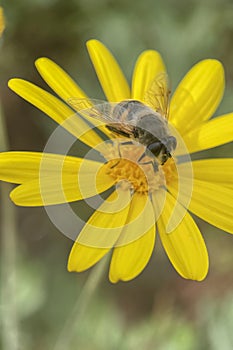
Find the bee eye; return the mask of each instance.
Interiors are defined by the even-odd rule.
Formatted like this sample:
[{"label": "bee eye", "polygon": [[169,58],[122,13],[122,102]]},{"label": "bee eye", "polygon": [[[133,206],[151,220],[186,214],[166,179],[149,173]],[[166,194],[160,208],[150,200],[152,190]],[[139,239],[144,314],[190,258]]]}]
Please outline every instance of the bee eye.
[{"label": "bee eye", "polygon": [[155,142],[147,146],[147,149],[151,151],[154,156],[158,156],[160,153],[163,146],[163,145],[160,141],[156,141],[158,142]]}]

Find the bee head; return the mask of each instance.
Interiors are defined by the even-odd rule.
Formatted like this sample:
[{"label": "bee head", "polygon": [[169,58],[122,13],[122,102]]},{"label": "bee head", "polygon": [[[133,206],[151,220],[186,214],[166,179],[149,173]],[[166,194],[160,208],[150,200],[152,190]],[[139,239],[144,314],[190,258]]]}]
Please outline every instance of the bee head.
[{"label": "bee head", "polygon": [[161,152],[161,151],[164,146],[162,142],[158,140],[159,141],[156,141],[148,145],[147,148],[155,157],[158,157]]},{"label": "bee head", "polygon": [[176,148],[177,142],[175,137],[171,136],[170,136],[164,140],[158,140],[154,142],[147,146],[147,149],[159,160],[161,165],[163,165],[168,159],[172,157],[171,154],[172,151]]}]

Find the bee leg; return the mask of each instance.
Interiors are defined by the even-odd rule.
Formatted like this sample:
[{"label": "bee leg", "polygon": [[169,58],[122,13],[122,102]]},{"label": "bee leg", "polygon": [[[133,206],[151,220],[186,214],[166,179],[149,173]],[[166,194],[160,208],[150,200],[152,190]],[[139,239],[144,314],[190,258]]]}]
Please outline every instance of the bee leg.
[{"label": "bee leg", "polygon": [[158,170],[158,163],[156,161],[152,160],[145,162],[141,162],[142,159],[147,155],[146,152],[144,152],[137,161],[139,165],[144,165],[151,164],[155,172],[159,171]]},{"label": "bee leg", "polygon": [[[146,156],[146,152],[144,152],[137,161],[139,164],[141,160]],[[148,164],[148,162],[146,163],[140,163],[143,164]],[[150,162],[149,161],[149,163],[150,163]]]},{"label": "bee leg", "polygon": [[158,163],[152,160],[147,162],[141,163],[137,163],[140,165],[146,165],[151,164],[153,168],[154,172],[157,172],[159,168],[158,167]]},{"label": "bee leg", "polygon": [[133,145],[134,144],[133,141],[124,141],[126,142],[121,142],[118,144],[125,145]]},{"label": "bee leg", "polygon": [[[131,141],[127,141],[123,142],[119,142],[118,144],[118,148],[119,158],[123,158],[121,153],[120,146],[125,145],[131,145],[134,143]],[[110,168],[113,168],[119,164],[120,160],[115,163],[117,164],[115,164]]]},{"label": "bee leg", "polygon": [[151,162],[153,163],[154,172],[157,172],[159,170],[158,163],[154,161],[155,162]]},{"label": "bee leg", "polygon": [[110,167],[112,169],[117,166],[120,162],[120,160],[118,161],[113,165]]},{"label": "bee leg", "polygon": [[122,146],[128,145],[132,145],[134,143],[131,141],[125,141],[123,142],[119,142],[118,145],[118,150],[120,158],[122,158],[122,156],[120,148]]},{"label": "bee leg", "polygon": [[[122,142],[118,143],[118,148],[119,158],[122,158],[122,156],[120,148],[121,145],[129,145],[134,143],[131,141],[124,141],[126,142]],[[120,160],[116,162],[117,163],[110,167],[113,168],[119,164]]]}]

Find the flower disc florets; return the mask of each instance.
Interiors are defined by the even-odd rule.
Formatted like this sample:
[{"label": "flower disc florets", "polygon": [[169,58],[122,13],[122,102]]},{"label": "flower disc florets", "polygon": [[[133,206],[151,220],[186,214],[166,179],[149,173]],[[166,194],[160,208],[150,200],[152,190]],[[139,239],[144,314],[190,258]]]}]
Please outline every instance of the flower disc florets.
[{"label": "flower disc florets", "polygon": [[158,170],[154,170],[153,162],[156,161],[153,157],[146,155],[139,161],[140,158],[145,151],[145,147],[137,143],[128,144],[126,145],[122,142],[118,141],[114,141],[114,143],[108,146],[106,150],[102,153],[107,160],[106,167],[106,173],[114,178],[114,179],[122,189],[129,189],[135,192],[144,193],[150,193],[166,185],[166,179],[164,175],[163,168],[159,164]]}]

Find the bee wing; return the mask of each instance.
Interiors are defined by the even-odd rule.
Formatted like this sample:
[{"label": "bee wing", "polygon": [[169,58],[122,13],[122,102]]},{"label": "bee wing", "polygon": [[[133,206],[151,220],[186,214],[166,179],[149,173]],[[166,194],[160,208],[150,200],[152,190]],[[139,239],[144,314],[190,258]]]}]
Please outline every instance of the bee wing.
[{"label": "bee wing", "polygon": [[[108,130],[110,130],[116,133],[123,135],[123,136],[127,134],[130,136],[133,132],[133,127],[135,126],[129,124],[122,121],[122,115],[126,114],[127,112],[126,108],[118,103],[110,103],[105,101],[93,99],[86,99],[70,98],[67,102],[71,107],[87,120],[94,123],[96,126],[105,124],[107,127],[109,126]],[[93,120],[101,122],[97,123]]]},{"label": "bee wing", "polygon": [[85,117],[89,117],[97,119],[97,120],[105,122],[112,121],[113,117],[113,115],[112,111],[114,107],[113,104],[111,104],[105,101],[93,99],[82,99],[76,98],[74,97],[67,100],[67,102],[75,111],[80,113],[81,115]]},{"label": "bee wing", "polygon": [[179,92],[178,94],[175,92],[172,98],[170,106],[170,110],[172,118],[179,120],[179,116],[186,115],[188,119],[188,123],[183,123],[182,126],[182,133],[192,130],[193,127],[195,127],[195,118],[190,118],[190,112],[191,110],[193,115],[198,115],[199,113],[198,106],[196,101],[195,98],[190,91],[185,88],[183,88],[179,87]]},{"label": "bee wing", "polygon": [[146,92],[144,98],[145,103],[147,104],[167,119],[168,119],[169,113],[169,103],[170,95],[171,91],[168,77],[166,73],[164,72],[160,72],[155,78],[152,82],[150,88]]}]

